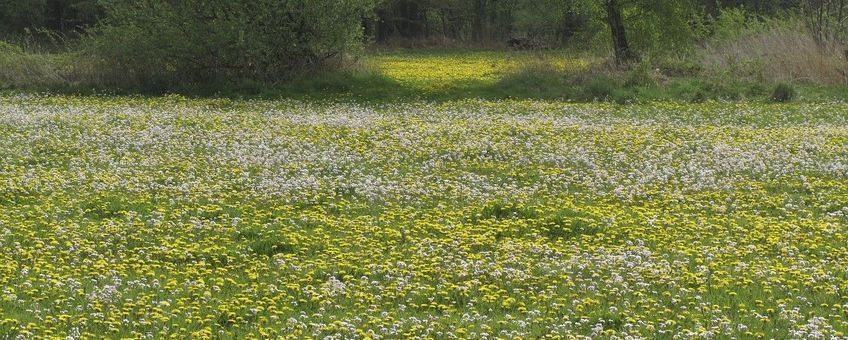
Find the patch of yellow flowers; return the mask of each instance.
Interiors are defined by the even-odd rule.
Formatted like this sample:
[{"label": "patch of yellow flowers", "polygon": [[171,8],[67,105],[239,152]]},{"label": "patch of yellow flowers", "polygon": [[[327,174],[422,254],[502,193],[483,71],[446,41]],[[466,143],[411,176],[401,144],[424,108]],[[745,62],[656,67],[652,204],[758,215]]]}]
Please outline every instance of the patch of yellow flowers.
[{"label": "patch of yellow flowers", "polygon": [[514,52],[508,53],[487,51],[467,52],[469,51],[453,52],[449,50],[441,52],[414,52],[378,54],[367,57],[366,64],[387,77],[407,87],[422,91],[447,89],[472,85],[490,85],[523,68],[538,66],[544,66],[562,72],[582,71],[588,68],[592,62],[588,59],[576,58],[565,53],[556,51],[536,52]]},{"label": "patch of yellow flowers", "polygon": [[518,101],[390,104],[381,106],[293,101],[248,101],[18,95],[0,98],[0,338],[575,338],[844,338],[848,323],[848,108],[843,104],[772,106],[712,103],[687,105],[665,103],[625,106]]}]

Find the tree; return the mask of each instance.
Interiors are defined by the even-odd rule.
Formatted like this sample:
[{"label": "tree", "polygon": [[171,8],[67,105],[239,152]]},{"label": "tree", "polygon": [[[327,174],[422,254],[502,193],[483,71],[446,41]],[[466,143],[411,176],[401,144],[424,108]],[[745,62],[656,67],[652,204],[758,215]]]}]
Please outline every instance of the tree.
[{"label": "tree", "polygon": [[615,58],[615,60],[618,65],[622,65],[630,63],[638,59],[637,55],[632,51],[628,42],[625,28],[621,13],[621,8],[618,0],[604,0],[604,5],[606,13],[606,20],[612,36],[612,40]]},{"label": "tree", "polygon": [[703,19],[703,8],[697,4],[698,0],[575,0],[570,2],[575,13],[588,13],[588,20],[583,27],[593,39],[597,46],[605,45],[611,47],[617,65],[624,65],[639,60],[641,55],[678,54],[687,52],[694,48],[699,24]]},{"label": "tree", "polygon": [[472,41],[479,42],[483,40],[483,25],[485,18],[486,14],[486,10],[487,0],[474,0],[474,8],[472,28]]},{"label": "tree", "polygon": [[820,47],[828,47],[834,43],[842,43],[848,36],[848,9],[848,0],[808,0],[802,4],[802,10],[806,23]]},{"label": "tree", "polygon": [[379,19],[377,27],[377,40],[383,42],[394,37],[405,39],[417,39],[422,38],[427,35],[427,17],[426,13],[428,8],[427,3],[414,0],[393,0],[384,2],[377,11],[377,15]]},{"label": "tree", "polygon": [[490,23],[487,19],[491,17],[491,13],[503,3],[514,1],[474,0],[384,0],[377,9],[378,20],[375,39],[379,42],[384,42],[394,39],[411,41],[434,37],[443,38],[459,41],[472,41],[479,42],[485,39]]}]

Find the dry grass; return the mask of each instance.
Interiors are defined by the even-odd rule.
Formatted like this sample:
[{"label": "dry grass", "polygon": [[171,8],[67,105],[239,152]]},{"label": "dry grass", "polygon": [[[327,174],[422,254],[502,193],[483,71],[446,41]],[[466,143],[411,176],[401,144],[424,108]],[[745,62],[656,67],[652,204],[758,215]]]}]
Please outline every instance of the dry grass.
[{"label": "dry grass", "polygon": [[811,83],[835,85],[848,83],[848,60],[846,60],[846,46],[833,42],[820,46],[806,28],[800,23],[793,24],[775,25],[761,31],[746,34],[730,42],[714,43],[702,49],[699,55],[706,71],[715,75],[726,74],[758,81]]}]

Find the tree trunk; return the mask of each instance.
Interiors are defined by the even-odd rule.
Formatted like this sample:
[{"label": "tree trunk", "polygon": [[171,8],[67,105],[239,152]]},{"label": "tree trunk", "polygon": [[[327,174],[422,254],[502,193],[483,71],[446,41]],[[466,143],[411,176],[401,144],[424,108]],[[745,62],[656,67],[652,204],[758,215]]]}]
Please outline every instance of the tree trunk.
[{"label": "tree trunk", "polygon": [[424,7],[420,6],[417,1],[410,1],[408,0],[403,2],[403,21],[404,25],[401,33],[402,37],[414,39],[423,38],[429,31],[424,11]]},{"label": "tree trunk", "polygon": [[621,9],[618,0],[605,0],[605,4],[607,15],[607,22],[611,31],[616,63],[619,65],[624,65],[632,62],[638,59],[637,55],[631,50],[626,37],[625,29],[621,14]]},{"label": "tree trunk", "polygon": [[474,0],[474,11],[472,29],[472,41],[479,43],[483,41],[483,24],[485,13],[485,0]]}]

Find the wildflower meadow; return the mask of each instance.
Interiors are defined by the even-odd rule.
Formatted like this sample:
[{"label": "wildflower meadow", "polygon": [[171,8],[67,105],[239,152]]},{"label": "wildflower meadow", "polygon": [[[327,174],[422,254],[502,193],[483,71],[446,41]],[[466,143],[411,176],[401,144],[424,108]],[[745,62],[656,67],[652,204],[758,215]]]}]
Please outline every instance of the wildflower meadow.
[{"label": "wildflower meadow", "polygon": [[254,100],[7,95],[0,98],[0,318],[0,339],[97,338],[426,338],[443,339],[546,338],[673,339],[716,338],[844,338],[848,328],[848,111],[846,104],[666,103],[624,105],[501,100],[372,104]]}]

